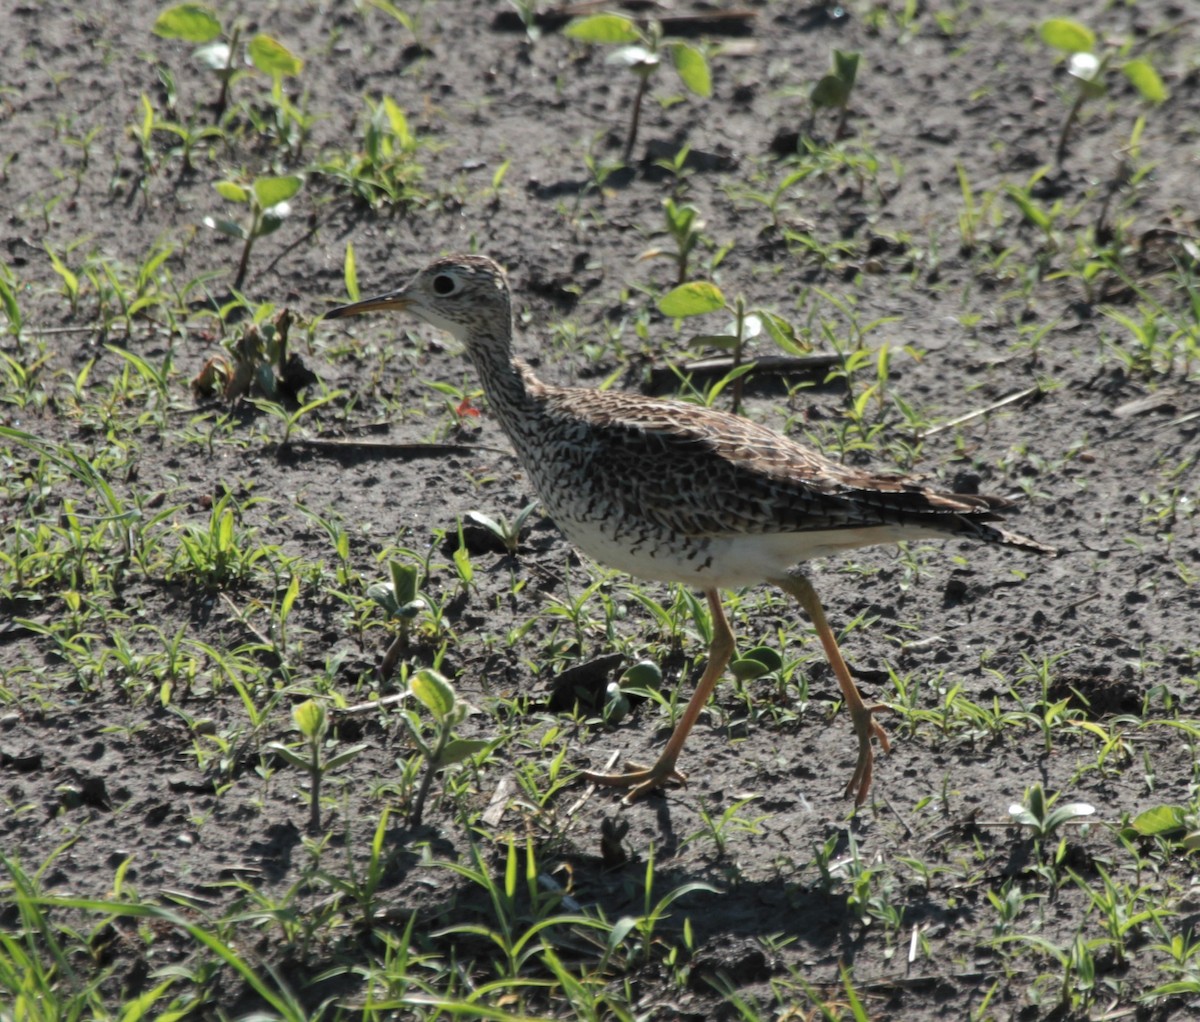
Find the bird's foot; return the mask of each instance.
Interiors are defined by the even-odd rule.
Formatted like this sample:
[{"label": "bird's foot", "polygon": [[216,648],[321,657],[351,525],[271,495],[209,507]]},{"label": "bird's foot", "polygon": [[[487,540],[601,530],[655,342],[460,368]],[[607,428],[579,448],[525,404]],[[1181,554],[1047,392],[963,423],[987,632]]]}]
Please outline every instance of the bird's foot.
[{"label": "bird's foot", "polygon": [[673,757],[669,762],[661,758],[653,767],[647,767],[631,762],[626,764],[628,769],[622,773],[608,774],[585,770],[581,774],[590,782],[598,785],[629,788],[621,802],[628,805],[643,795],[668,784],[686,787],[687,775],[675,769]]},{"label": "bird's foot", "polygon": [[850,707],[851,720],[859,741],[859,754],[855,770],[845,790],[846,795],[854,794],[856,806],[862,805],[868,797],[873,778],[874,755],[871,738],[877,738],[884,753],[890,753],[890,741],[885,730],[873,716],[878,712],[890,712],[891,708],[885,704],[877,704],[869,706],[860,703],[858,707]]}]

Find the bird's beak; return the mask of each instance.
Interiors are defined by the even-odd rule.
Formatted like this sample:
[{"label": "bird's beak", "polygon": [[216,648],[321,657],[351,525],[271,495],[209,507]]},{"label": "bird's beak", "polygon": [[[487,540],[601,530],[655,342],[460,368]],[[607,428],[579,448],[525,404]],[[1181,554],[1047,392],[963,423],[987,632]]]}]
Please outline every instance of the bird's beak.
[{"label": "bird's beak", "polygon": [[397,310],[404,310],[412,301],[404,295],[403,289],[401,289],[330,309],[323,314],[326,319],[340,318],[358,315],[374,311]]}]

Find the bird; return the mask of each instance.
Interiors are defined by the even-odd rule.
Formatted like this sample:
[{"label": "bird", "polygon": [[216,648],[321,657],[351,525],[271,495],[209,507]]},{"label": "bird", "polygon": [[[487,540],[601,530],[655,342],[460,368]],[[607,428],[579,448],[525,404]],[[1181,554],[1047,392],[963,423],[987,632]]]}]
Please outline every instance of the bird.
[{"label": "bird", "polygon": [[687,783],[677,763],[688,736],[733,656],[735,644],[720,592],[769,582],[796,599],[811,621],[840,689],[857,741],[857,760],[844,794],[861,806],[870,793],[874,774],[874,741],[890,753],[890,738],[875,716],[889,707],[865,702],[852,678],[813,585],[803,567],[805,562],[865,546],[931,538],[963,538],[1051,555],[1054,549],[1005,529],[999,512],[1013,505],[1000,497],[937,491],[909,475],[872,472],[832,460],[808,446],[753,420],[714,408],[631,393],[545,383],[514,350],[512,294],[505,271],[491,258],[476,254],[453,254],[434,259],[400,288],[324,311],[324,320],[401,309],[456,337],[477,372],[488,406],[508,438],[548,514],[571,544],[595,561],[641,579],[685,585],[704,592],[713,625],[707,663],[690,700],[653,766],[628,763],[617,773],[582,771],[592,783],[624,789],[626,803],[659,788]]}]

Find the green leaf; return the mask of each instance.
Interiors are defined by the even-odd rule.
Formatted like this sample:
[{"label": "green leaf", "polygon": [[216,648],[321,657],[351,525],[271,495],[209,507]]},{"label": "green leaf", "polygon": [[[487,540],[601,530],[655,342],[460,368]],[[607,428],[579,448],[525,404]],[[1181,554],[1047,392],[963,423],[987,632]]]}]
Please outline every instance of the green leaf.
[{"label": "green leaf", "polygon": [[391,577],[394,595],[398,604],[408,604],[416,599],[418,586],[418,571],[414,566],[393,560],[388,563]]},{"label": "green leaf", "polygon": [[289,615],[300,592],[300,580],[298,575],[292,575],[291,580],[280,607],[280,618],[285,618]]},{"label": "green leaf", "polygon": [[689,317],[714,311],[725,307],[724,296],[717,286],[709,282],[697,281],[680,285],[662,297],[658,303],[659,311],[672,318]]},{"label": "green leaf", "polygon": [[224,198],[229,201],[241,203],[248,203],[251,195],[249,190],[233,181],[225,180],[214,183],[214,187],[219,194]]},{"label": "green leaf", "polygon": [[341,750],[325,762],[324,766],[327,771],[336,769],[350,762],[354,759],[369,747],[369,743],[360,743]]},{"label": "green leaf", "polygon": [[300,74],[304,62],[274,38],[260,33],[252,38],[247,46],[247,52],[253,65],[276,80]]},{"label": "green leaf", "polygon": [[789,321],[773,313],[764,312],[760,314],[765,327],[775,344],[788,354],[795,356],[803,356],[812,351],[812,345],[797,337],[794,325]]},{"label": "green leaf", "polygon": [[292,715],[297,727],[304,736],[311,739],[320,735],[325,730],[326,718],[325,711],[317,701],[310,699],[294,707]]},{"label": "green leaf", "polygon": [[390,616],[395,616],[399,610],[399,602],[396,598],[393,583],[377,582],[369,586],[366,592],[367,598],[383,609]]},{"label": "green leaf", "polygon": [[747,651],[744,656],[764,664],[769,671],[779,671],[783,665],[783,659],[777,650],[768,646],[757,646]]},{"label": "green leaf", "polygon": [[810,94],[810,99],[815,107],[836,109],[842,107],[847,103],[850,93],[850,87],[839,77],[833,74],[829,74],[820,79],[813,88]]},{"label": "green leaf", "polygon": [[289,747],[281,743],[275,742],[270,742],[263,748],[280,756],[291,765],[301,769],[308,770],[311,766],[310,760],[306,759]]},{"label": "green leaf", "polygon": [[268,210],[262,216],[257,229],[256,236],[266,236],[275,232],[282,226],[283,219],[278,213],[273,210]]},{"label": "green leaf", "polygon": [[2,278],[0,278],[0,302],[3,306],[9,323],[9,331],[15,335],[20,334],[23,322],[18,303],[14,292]]},{"label": "green leaf", "polygon": [[1027,220],[1043,230],[1047,230],[1052,222],[1047,215],[1025,191],[1008,183],[1005,187],[1009,196],[1017,205]]},{"label": "green leaf", "polygon": [[1094,50],[1096,42],[1094,33],[1084,25],[1068,19],[1050,19],[1039,25],[1039,34],[1043,41],[1054,48],[1070,53]]},{"label": "green leaf", "polygon": [[834,73],[844,84],[848,94],[856,82],[857,70],[861,55],[856,51],[842,51],[834,49],[833,60]]},{"label": "green leaf", "polygon": [[713,347],[723,350],[734,350],[738,344],[738,338],[732,334],[697,334],[691,338],[690,344],[695,347]]},{"label": "green leaf", "polygon": [[1186,825],[1185,814],[1183,807],[1172,805],[1161,805],[1145,811],[1136,816],[1131,824],[1135,831],[1142,836],[1150,836],[1163,835],[1185,829]]},{"label": "green leaf", "polygon": [[445,746],[433,765],[439,768],[454,764],[479,753],[486,749],[490,744],[487,740],[475,739],[451,739]]},{"label": "green leaf", "polygon": [[254,194],[263,209],[269,209],[289,199],[299,191],[303,183],[303,179],[297,174],[277,177],[261,177],[254,180],[253,185]]},{"label": "green leaf", "polygon": [[69,296],[77,294],[79,287],[78,277],[47,244],[46,250],[51,260],[54,269],[59,275],[63,281],[65,289]]},{"label": "green leaf", "polygon": [[245,228],[240,224],[233,221],[209,216],[203,219],[204,226],[235,238],[241,239],[245,239],[247,235]]},{"label": "green leaf", "polygon": [[750,681],[770,673],[770,669],[763,663],[752,658],[744,657],[731,662],[728,669],[731,674],[739,681]]},{"label": "green leaf", "polygon": [[1153,67],[1148,61],[1139,58],[1131,60],[1124,65],[1123,72],[1139,92],[1144,100],[1156,104],[1164,102],[1168,97],[1167,91],[1161,79]]},{"label": "green leaf", "polygon": [[455,692],[449,681],[436,671],[429,669],[423,669],[413,676],[410,686],[410,692],[439,720],[444,720],[453,712],[456,699]]},{"label": "green leaf", "polygon": [[194,43],[207,43],[221,34],[221,24],[212,10],[206,6],[195,4],[182,4],[163,11],[156,20],[152,30],[157,35],[164,38],[178,39]]},{"label": "green leaf", "polygon": [[626,44],[638,41],[641,37],[636,25],[631,19],[617,14],[598,14],[573,21],[566,26],[564,33],[567,37],[594,44]]},{"label": "green leaf", "polygon": [[707,60],[701,51],[685,43],[679,42],[670,45],[673,64],[683,83],[692,93],[706,98],[711,96],[712,88],[710,71]]},{"label": "green leaf", "polygon": [[621,678],[621,686],[644,688],[657,690],[662,686],[662,671],[654,661],[644,660],[635,664],[625,671]]}]

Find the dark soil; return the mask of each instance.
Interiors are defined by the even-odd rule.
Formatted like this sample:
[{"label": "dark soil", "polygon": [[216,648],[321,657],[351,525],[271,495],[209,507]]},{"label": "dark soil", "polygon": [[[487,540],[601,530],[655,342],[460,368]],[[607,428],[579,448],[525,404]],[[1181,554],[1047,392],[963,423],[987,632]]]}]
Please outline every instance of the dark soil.
[{"label": "dark soil", "polygon": [[[359,599],[401,549],[432,556],[425,592],[445,615],[441,637],[418,627],[404,669],[440,664],[477,712],[459,729],[468,737],[507,739],[445,794],[439,778],[421,826],[408,827],[400,776],[414,748],[388,712],[335,714],[336,738],[367,750],[328,779],[326,870],[362,863],[383,807],[393,807],[378,922],[401,930],[416,911],[415,944],[450,960],[449,924],[490,919],[485,892],[436,862],[482,860],[502,873],[504,837],[529,838],[576,902],[611,919],[642,914],[647,859],[654,856],[654,901],[685,883],[709,883],[671,906],[662,945],[681,948],[686,917],[694,952],[673,972],[660,954],[612,979],[639,1018],[738,1018],[727,990],[761,1005],[762,1017],[808,1017],[816,998],[844,1006],[843,966],[873,1019],[966,1019],[990,995],[987,1018],[1197,1017],[1196,993],[1137,1001],[1168,978],[1149,925],[1123,961],[1101,947],[1093,1007],[1059,1008],[1053,957],[990,944],[997,913],[986,897],[1008,883],[1045,898],[1017,930],[1061,946],[1101,933],[1097,914],[1080,885],[1047,881],[1039,850],[1006,812],[1033,784],[1096,807],[1096,824],[1065,831],[1059,866],[1099,885],[1099,869],[1136,883],[1116,825],[1155,805],[1196,806],[1195,735],[1145,722],[1194,714],[1198,689],[1197,370],[1196,239],[1200,200],[1200,19],[1182,3],[1066,4],[1070,14],[1153,60],[1171,95],[1150,110],[1123,77],[1083,110],[1060,169],[1052,164],[1072,80],[1035,32],[1046,5],[1009,1],[925,10],[907,31],[896,8],[751,2],[745,31],[708,22],[714,97],[645,105],[635,162],[596,187],[584,159],[612,164],[621,152],[634,79],[550,27],[532,44],[505,3],[421,4],[416,38],[384,14],[346,4],[286,4],[247,18],[307,59],[287,94],[317,117],[300,154],[246,125],[184,167],[163,138],[148,168],[129,129],[167,103],[160,68],[174,76],[177,120],[211,124],[213,84],[189,62],[189,47],[152,36],[153,3],[15,3],[2,18],[0,258],[14,277],[27,337],[45,345],[41,400],[9,403],[6,424],[122,468],[109,482],[155,524],[167,557],[228,491],[254,544],[274,545],[275,575],[259,566],[217,592],[179,570],[127,568],[116,592],[89,597],[89,566],[77,573],[85,624],[76,638],[102,666],[85,678],[77,654],[41,632],[68,615],[67,584],[7,585],[0,648],[0,772],[5,794],[0,846],[52,895],[110,896],[118,865],[138,897],[220,919],[255,892],[277,900],[303,880],[305,912],[330,894],[313,878],[305,777],[262,751],[268,741],[292,741],[290,703],[317,690],[344,706],[389,694],[373,672],[392,636],[376,613],[364,631],[343,589]],[[786,639],[787,682],[723,683],[684,751],[690,785],[629,806],[574,779],[540,804],[519,783],[567,745],[564,770],[656,755],[671,720],[649,701],[613,728],[551,696],[556,675],[618,651],[582,681],[593,692],[637,658],[659,661],[682,706],[703,666],[703,635],[672,590],[605,574],[575,555],[548,520],[535,514],[515,557],[467,529],[475,578],[465,592],[452,565],[461,517],[471,509],[511,518],[534,497],[482,399],[458,416],[428,381],[478,387],[455,345],[433,329],[384,317],[321,325],[315,317],[345,294],[344,249],[353,242],[363,294],[394,288],[437,252],[481,250],[507,265],[521,315],[518,347],[550,381],[639,388],[648,369],[692,356],[653,298],[675,283],[671,261],[638,257],[661,246],[662,200],[674,196],[700,209],[705,233],[692,273],[810,330],[818,351],[855,342],[893,351],[870,462],[1018,499],[1012,528],[1060,549],[1056,560],[959,543],[867,550],[812,574],[866,698],[901,704],[870,803],[856,814],[843,794],[855,753],[835,683],[798,608],[758,589],[730,598],[741,648]],[[200,225],[231,212],[212,187],[225,177],[310,171],[284,227],[255,245],[242,294],[297,314],[291,349],[336,400],[302,417],[285,445],[281,419],[250,404],[193,398],[187,383],[237,327],[203,311],[228,299],[241,245]],[[360,149],[365,97],[392,96],[422,138],[423,202],[371,210],[310,169],[331,154]],[[314,1012],[330,995],[362,1003],[352,978],[309,982],[332,964],[372,960],[381,951],[343,926],[282,948],[272,927],[248,931],[246,953],[275,968]],[[775,218],[747,192],[771,193],[804,137],[829,148],[836,118],[806,100],[835,48],[863,54],[842,146],[864,162],[815,173],[786,194]],[[749,380],[747,414],[839,454],[846,389],[820,377]],[[163,268],[193,308],[173,326],[160,311],[102,331],[101,286],[80,271],[89,258],[136,269],[160,243],[172,247]],[[165,701],[112,654],[114,631],[149,645],[179,634],[243,665],[225,672],[211,657]],[[39,494],[25,452],[7,446],[6,525],[106,513],[98,497],[67,481]],[[117,347],[171,370],[165,420],[90,400],[128,368]],[[153,970],[194,953],[179,934],[106,945],[114,997],[136,994]],[[1196,924],[1193,868],[1179,851],[1155,880],[1174,935]],[[227,675],[253,668],[271,673],[278,699],[257,729]],[[1031,717],[990,734],[938,716],[957,697]],[[1031,395],[914,443],[896,400],[946,423],[1026,390]],[[1130,330],[1105,311],[1191,334],[1140,359]],[[268,622],[292,574],[302,577],[281,664]],[[262,1005],[231,976],[209,990],[213,1007],[235,1017]],[[865,889],[903,912],[894,926],[855,900],[848,862],[877,876]],[[1050,166],[1029,191],[1057,220],[1043,232],[1004,191]],[[46,255],[49,246],[81,274],[81,299],[73,309]],[[984,209],[965,236],[960,171]],[[351,539],[344,566],[319,519],[340,521]],[[553,612],[599,582],[577,625]],[[1120,264],[1074,274],[1099,247],[1119,248]],[[654,162],[691,146],[683,181]],[[639,590],[674,610],[667,628],[634,595]],[[1077,724],[1034,725],[1059,700]],[[751,794],[734,821],[715,841],[711,822]],[[490,948],[458,940],[458,961],[484,962]],[[684,91],[666,66],[652,98]],[[1092,724],[1124,738],[1107,759]],[[270,89],[250,77],[234,84],[233,98]],[[566,1005],[528,1003],[529,1012],[569,1017]],[[1128,149],[1135,116],[1146,113],[1139,151]],[[235,738],[218,756],[211,735]]]}]

